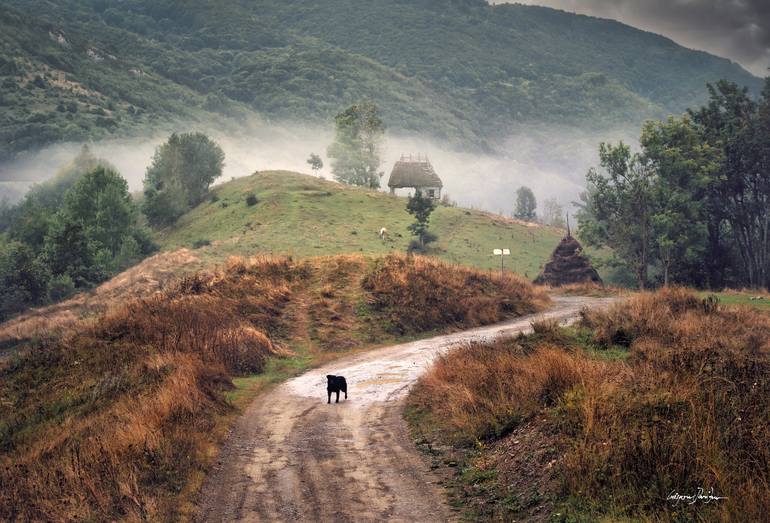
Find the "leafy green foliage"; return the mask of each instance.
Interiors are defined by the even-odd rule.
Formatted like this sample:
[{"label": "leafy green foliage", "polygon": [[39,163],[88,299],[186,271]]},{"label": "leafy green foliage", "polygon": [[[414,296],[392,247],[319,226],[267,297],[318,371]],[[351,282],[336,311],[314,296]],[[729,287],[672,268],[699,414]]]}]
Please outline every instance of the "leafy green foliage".
[{"label": "leafy green foliage", "polygon": [[30,304],[39,303],[46,297],[46,291],[49,275],[45,266],[36,258],[32,249],[23,243],[16,241],[11,241],[4,244],[0,243],[0,318],[4,318]]},{"label": "leafy green foliage", "polygon": [[312,152],[307,160],[307,161],[314,173],[318,173],[323,167],[323,162],[320,156]]},{"label": "leafy green foliage", "polygon": [[380,178],[384,175],[379,169],[381,163],[380,150],[384,138],[385,126],[380,115],[379,109],[373,103],[365,101],[353,105],[338,114],[335,118],[335,140],[329,147],[327,153],[332,160],[332,171],[336,180],[351,185],[361,186],[375,189],[380,187]]},{"label": "leafy green foliage", "polygon": [[428,196],[424,196],[420,190],[416,190],[415,194],[409,196],[406,207],[407,212],[415,217],[415,222],[409,225],[408,229],[413,235],[418,237],[418,246],[421,251],[425,248],[426,244],[437,240],[438,237],[428,231],[430,216],[436,207],[434,199]]},{"label": "leafy green foliage", "polygon": [[527,221],[534,221],[536,218],[536,199],[532,190],[529,187],[523,186],[517,190],[517,196],[514,213],[515,218]]},{"label": "leafy green foliage", "polygon": [[203,133],[191,133],[179,134],[173,133],[167,141],[156,149],[152,163],[147,169],[144,181],[144,198],[142,210],[152,225],[167,225],[173,222],[186,211],[203,201],[211,184],[217,178],[221,176],[224,163],[224,154],[220,146]]},{"label": "leafy green foliage", "polygon": [[543,122],[589,127],[639,124],[646,118],[678,113],[700,98],[702,85],[725,77],[760,92],[761,83],[732,62],[680,47],[667,39],[613,22],[538,7],[478,2],[379,2],[375,0],[282,1],[212,3],[195,0],[181,5],[171,0],[136,0],[114,3],[90,0],[8,0],[0,8],[0,159],[58,140],[80,141],[161,126],[181,118],[211,121],[239,118],[256,112],[273,117],[325,122],[355,100],[370,99],[379,106],[389,129],[430,134],[467,146],[494,147],[496,137],[513,126]]},{"label": "leafy green foliage", "polygon": [[589,186],[585,196],[586,204],[578,215],[581,224],[580,235],[588,244],[609,246],[626,263],[634,268],[641,288],[647,284],[649,267],[653,268],[666,285],[670,280],[718,289],[726,284],[737,286],[770,286],[770,178],[766,175],[770,160],[770,78],[761,98],[756,102],[750,99],[748,91],[728,82],[709,87],[710,101],[707,105],[681,118],[670,118],[664,122],[648,122],[642,130],[640,153],[632,154],[627,146],[600,144],[600,159],[606,175],[592,169],[587,176]]},{"label": "leafy green foliage", "polygon": [[75,160],[49,181],[33,188],[21,203],[9,210],[6,231],[0,238],[0,278],[4,283],[4,291],[0,292],[0,319],[29,306],[62,299],[78,289],[87,288],[134,264],[156,249],[148,231],[137,224],[138,212],[129,194],[126,181],[103,161],[94,158],[85,147]]},{"label": "leafy green foliage", "polygon": [[581,238],[589,244],[608,246],[634,269],[640,287],[644,288],[647,283],[647,276],[652,240],[651,223],[653,211],[653,178],[655,173],[651,170],[645,158],[638,154],[632,154],[630,148],[621,142],[616,146],[603,143],[599,146],[600,165],[605,169],[605,175],[592,168],[587,175],[587,180],[591,190],[591,215],[579,213]]}]

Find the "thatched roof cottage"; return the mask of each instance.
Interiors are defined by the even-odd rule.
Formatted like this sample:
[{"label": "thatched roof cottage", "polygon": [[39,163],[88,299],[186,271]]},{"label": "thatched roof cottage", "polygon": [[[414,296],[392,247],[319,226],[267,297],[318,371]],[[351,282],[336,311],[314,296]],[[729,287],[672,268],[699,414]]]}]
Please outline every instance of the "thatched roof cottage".
[{"label": "thatched roof cottage", "polygon": [[402,155],[399,161],[395,163],[388,182],[391,194],[394,194],[396,189],[403,188],[413,188],[421,191],[423,195],[436,199],[441,198],[441,191],[443,184],[441,180],[435,172],[427,157],[419,155],[415,158],[410,155],[408,156]]}]

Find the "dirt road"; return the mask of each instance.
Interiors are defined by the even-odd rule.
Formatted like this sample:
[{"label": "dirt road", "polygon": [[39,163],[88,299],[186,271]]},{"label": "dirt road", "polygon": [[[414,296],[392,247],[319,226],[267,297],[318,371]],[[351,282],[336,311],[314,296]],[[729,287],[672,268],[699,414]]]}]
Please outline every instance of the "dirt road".
[{"label": "dirt road", "polygon": [[[401,415],[402,399],[410,386],[438,354],[458,344],[527,332],[533,320],[547,318],[570,321],[583,306],[596,307],[608,303],[607,299],[573,297],[556,299],[554,306],[546,312],[494,325],[380,349],[342,359],[288,381],[254,402],[235,426],[203,488],[200,507],[202,521],[212,522],[255,521],[416,521],[420,522],[447,521],[453,517],[438,486],[410,439]],[[349,399],[330,406],[326,402],[326,374],[338,374],[347,377]]]}]

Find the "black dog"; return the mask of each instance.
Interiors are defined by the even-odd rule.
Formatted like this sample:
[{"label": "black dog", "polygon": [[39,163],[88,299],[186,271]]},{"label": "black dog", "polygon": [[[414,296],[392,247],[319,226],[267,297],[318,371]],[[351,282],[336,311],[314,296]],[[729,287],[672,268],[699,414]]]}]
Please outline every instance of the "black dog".
[{"label": "black dog", "polygon": [[347,384],[345,378],[342,376],[327,375],[328,384],[327,382],[328,403],[331,403],[331,396],[333,392],[336,393],[336,403],[340,402],[339,401],[339,395],[341,391],[345,393],[345,399],[347,399]]}]

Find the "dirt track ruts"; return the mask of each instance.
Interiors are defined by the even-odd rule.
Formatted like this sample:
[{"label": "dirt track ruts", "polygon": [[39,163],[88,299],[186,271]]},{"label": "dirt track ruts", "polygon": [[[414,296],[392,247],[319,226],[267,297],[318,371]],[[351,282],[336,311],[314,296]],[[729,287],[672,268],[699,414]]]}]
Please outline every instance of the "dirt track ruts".
[{"label": "dirt track ruts", "polygon": [[[416,521],[423,522],[452,520],[453,516],[434,477],[418,453],[408,434],[402,415],[403,398],[410,386],[438,354],[461,343],[513,335],[530,329],[532,320],[547,318],[569,321],[575,318],[581,308],[606,305],[610,299],[572,297],[556,299],[554,306],[544,312],[485,327],[378,349],[341,359],[292,379],[256,399],[235,425],[203,487],[199,505],[201,522],[258,521]],[[338,374],[347,377],[349,399],[326,405],[326,374]]]}]

